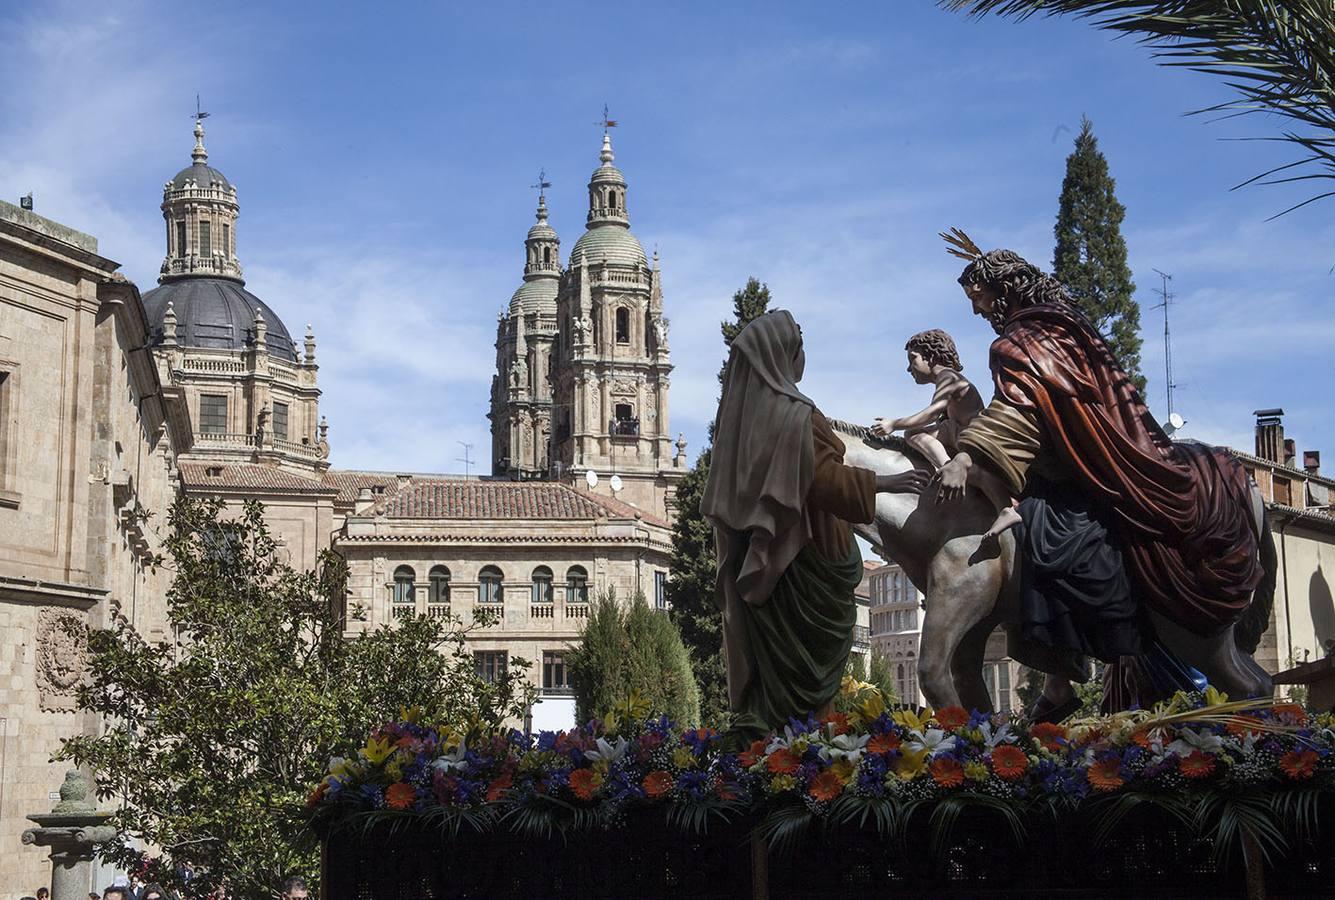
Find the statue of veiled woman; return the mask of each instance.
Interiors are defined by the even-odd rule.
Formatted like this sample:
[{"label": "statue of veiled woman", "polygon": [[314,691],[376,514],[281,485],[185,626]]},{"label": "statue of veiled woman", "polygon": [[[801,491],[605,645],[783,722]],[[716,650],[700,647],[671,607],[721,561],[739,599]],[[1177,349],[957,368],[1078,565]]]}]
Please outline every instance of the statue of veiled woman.
[{"label": "statue of veiled woman", "polygon": [[718,558],[717,599],[723,615],[723,640],[733,724],[729,737],[735,742],[750,740],[782,727],[790,718],[825,712],[838,690],[852,644],[856,613],[855,590],[863,575],[862,559],[849,522],[868,523],[874,518],[876,492],[919,492],[929,477],[924,470],[885,476],[843,464],[844,447],[814,403],[797,388],[806,363],[800,329],[788,311],[778,310],[755,319],[733,339],[715,426],[713,454],[700,510],[714,523]]}]

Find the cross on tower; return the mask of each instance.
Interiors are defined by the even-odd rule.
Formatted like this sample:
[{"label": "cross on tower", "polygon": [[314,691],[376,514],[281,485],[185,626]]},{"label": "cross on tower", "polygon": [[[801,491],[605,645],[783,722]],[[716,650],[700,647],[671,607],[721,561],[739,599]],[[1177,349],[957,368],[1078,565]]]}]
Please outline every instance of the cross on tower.
[{"label": "cross on tower", "polygon": [[605,102],[603,110],[603,116],[601,120],[596,123],[603,126],[605,134],[611,127],[617,127],[618,123],[617,120],[609,119],[609,109],[607,104]]},{"label": "cross on tower", "polygon": [[552,186],[551,182],[546,181],[545,168],[540,170],[538,182],[530,187],[540,190],[540,199],[545,199],[545,190]]},{"label": "cross on tower", "polygon": [[201,110],[200,96],[197,92],[196,101],[197,110],[193,117],[198,122],[205,118],[209,117],[210,113]]}]

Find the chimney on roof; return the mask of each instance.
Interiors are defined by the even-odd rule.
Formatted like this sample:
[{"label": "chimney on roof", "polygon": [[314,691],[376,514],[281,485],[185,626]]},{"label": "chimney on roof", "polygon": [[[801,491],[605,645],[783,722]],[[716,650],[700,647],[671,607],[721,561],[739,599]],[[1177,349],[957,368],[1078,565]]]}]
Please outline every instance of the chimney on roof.
[{"label": "chimney on roof", "polygon": [[374,506],[374,499],[372,490],[369,486],[365,486],[360,489],[354,505],[354,514],[359,515],[364,515]]},{"label": "chimney on roof", "polygon": [[1279,408],[1257,410],[1253,413],[1256,417],[1255,438],[1255,456],[1276,463],[1282,463],[1285,443],[1282,421],[1283,410]]},{"label": "chimney on roof", "polygon": [[1285,439],[1283,442],[1283,464],[1291,468],[1296,467],[1296,442],[1292,439]]},{"label": "chimney on roof", "polygon": [[1316,450],[1308,450],[1303,452],[1303,468],[1309,476],[1318,476],[1320,473],[1320,452]]}]

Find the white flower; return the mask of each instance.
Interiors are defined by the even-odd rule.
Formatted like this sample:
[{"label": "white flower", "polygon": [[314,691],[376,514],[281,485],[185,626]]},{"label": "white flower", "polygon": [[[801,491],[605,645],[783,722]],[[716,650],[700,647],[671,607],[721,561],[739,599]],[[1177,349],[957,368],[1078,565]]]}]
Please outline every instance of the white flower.
[{"label": "white flower", "polygon": [[782,735],[776,734],[769,744],[766,749],[767,754],[772,753],[780,749],[788,748],[801,737],[805,737],[807,735],[795,732],[791,725],[785,725]]},{"label": "white flower", "polygon": [[1223,740],[1219,735],[1209,732],[1200,732],[1189,729],[1183,729],[1178,732],[1178,738],[1166,746],[1166,751],[1184,757],[1197,750],[1207,753],[1215,753],[1223,748]]},{"label": "white flower", "polygon": [[830,760],[846,759],[854,764],[858,763],[864,751],[865,746],[870,739],[870,735],[857,736],[845,733],[834,737],[827,746],[822,746],[820,751],[823,758]]},{"label": "white flower", "polygon": [[947,734],[942,729],[929,728],[925,732],[911,731],[912,739],[904,744],[908,749],[917,752],[926,750],[930,758],[954,749],[956,742],[956,738]]},{"label": "white flower", "polygon": [[599,737],[596,741],[597,749],[584,751],[586,758],[591,762],[596,762],[603,759],[609,763],[614,763],[622,758],[628,747],[628,741],[623,737],[618,737],[615,743],[609,743],[605,738]]},{"label": "white flower", "polygon": [[994,749],[999,743],[1013,743],[1018,739],[1011,731],[1010,723],[1005,723],[993,733],[991,721],[984,721],[978,726],[983,738],[984,745],[989,749]]},{"label": "white flower", "polygon": [[462,769],[465,765],[466,747],[464,741],[460,740],[457,746],[446,752],[432,763],[433,768],[447,773],[456,769]]}]

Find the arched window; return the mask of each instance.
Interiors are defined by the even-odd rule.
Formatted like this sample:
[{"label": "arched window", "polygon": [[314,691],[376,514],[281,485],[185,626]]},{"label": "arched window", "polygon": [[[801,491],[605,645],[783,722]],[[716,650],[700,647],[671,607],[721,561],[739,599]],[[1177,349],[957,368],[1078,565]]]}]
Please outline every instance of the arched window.
[{"label": "arched window", "polygon": [[608,207],[614,210],[617,208],[617,192],[614,190],[610,190],[608,196]]},{"label": "arched window", "polygon": [[479,603],[501,603],[503,599],[502,591],[503,575],[499,568],[490,565],[483,568],[479,575]]},{"label": "arched window", "polygon": [[429,573],[429,604],[445,604],[450,602],[450,572],[448,568],[441,565],[433,566]]},{"label": "arched window", "polygon": [[623,306],[616,309],[615,316],[615,339],[617,343],[630,343],[630,320],[629,309]]},{"label": "arched window", "polygon": [[415,603],[415,571],[409,566],[404,565],[398,567],[394,572],[393,578],[392,599],[394,604],[411,605]]},{"label": "arched window", "polygon": [[543,264],[550,264],[552,260],[551,259],[551,247],[543,247]]},{"label": "arched window", "polygon": [[568,569],[566,576],[566,598],[568,603],[588,603],[588,578],[587,571],[581,566],[573,566]]},{"label": "arched window", "polygon": [[549,604],[553,602],[553,574],[551,569],[545,566],[539,566],[532,572],[532,604]]}]

